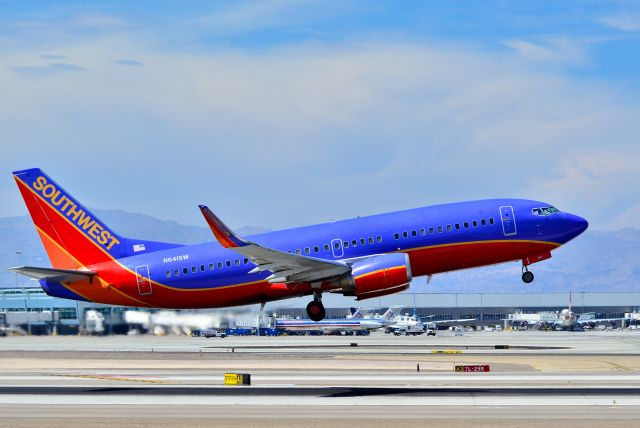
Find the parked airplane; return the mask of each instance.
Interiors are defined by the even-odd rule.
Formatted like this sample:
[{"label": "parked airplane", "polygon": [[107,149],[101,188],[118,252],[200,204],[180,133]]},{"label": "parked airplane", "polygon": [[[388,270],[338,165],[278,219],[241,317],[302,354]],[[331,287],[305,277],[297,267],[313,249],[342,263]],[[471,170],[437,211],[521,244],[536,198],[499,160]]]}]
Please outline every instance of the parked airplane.
[{"label": "parked airplane", "polygon": [[276,328],[285,330],[294,331],[348,332],[352,332],[370,330],[375,330],[394,322],[393,320],[396,313],[400,307],[396,306],[391,306],[381,317],[365,315],[366,310],[359,309],[345,319],[326,319],[319,321],[313,321],[282,318],[276,320]]},{"label": "parked airplane", "polygon": [[495,199],[438,205],[256,235],[244,239],[237,236],[204,205],[200,208],[218,243],[184,245],[127,238],[116,233],[38,168],[14,172],[14,177],[54,268],[18,267],[12,270],[37,279],[48,294],[58,297],[116,305],[169,308],[208,308],[251,304],[308,295],[314,296],[307,308],[308,317],[316,321],[323,319],[326,312],[321,300],[324,292],[342,293],[360,300],[399,292],[408,288],[413,277],[518,260],[522,261],[522,281],[531,283],[534,277],[528,265],[550,258],[552,251],[579,235],[588,227],[587,221],[542,202],[518,199]]},{"label": "parked airplane", "polygon": [[562,310],[559,315],[559,321],[554,325],[563,330],[569,330],[574,331],[577,329],[594,328],[596,323],[607,323],[613,326],[617,322],[626,320],[623,318],[596,318],[594,313],[586,313],[574,314],[572,307],[572,294],[570,290],[569,297],[569,304],[568,308]]},{"label": "parked airplane", "polygon": [[349,319],[326,319],[318,321],[291,319],[276,319],[276,328],[289,331],[309,331],[332,332],[351,332],[371,330],[375,330],[383,327],[383,323],[375,319],[355,318]]}]

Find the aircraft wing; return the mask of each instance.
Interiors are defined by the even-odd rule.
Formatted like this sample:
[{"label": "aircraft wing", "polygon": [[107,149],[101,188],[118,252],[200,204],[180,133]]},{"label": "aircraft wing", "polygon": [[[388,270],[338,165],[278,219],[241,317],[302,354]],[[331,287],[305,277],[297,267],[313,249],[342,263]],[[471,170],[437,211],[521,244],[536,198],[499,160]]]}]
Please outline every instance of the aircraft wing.
[{"label": "aircraft wing", "polygon": [[284,283],[315,282],[338,276],[351,271],[351,267],[342,262],[304,256],[270,248],[242,239],[236,235],[206,206],[200,204],[199,208],[217,240],[223,247],[249,258],[257,266],[250,273],[268,271],[273,274],[267,278],[270,283]]},{"label": "aircraft wing", "polygon": [[73,282],[90,278],[98,274],[92,271],[83,271],[37,267],[21,266],[23,267],[15,267],[7,269],[38,280],[45,279],[53,280],[57,282]]},{"label": "aircraft wing", "polygon": [[589,319],[579,320],[581,319],[576,320],[576,323],[581,325],[593,322],[593,323],[604,322],[612,322],[618,321],[625,320],[628,318],[592,318],[594,319]]},{"label": "aircraft wing", "polygon": [[477,321],[477,318],[467,318],[463,319],[459,319],[445,320],[431,321],[427,321],[436,324],[442,324],[455,323],[468,322]]}]

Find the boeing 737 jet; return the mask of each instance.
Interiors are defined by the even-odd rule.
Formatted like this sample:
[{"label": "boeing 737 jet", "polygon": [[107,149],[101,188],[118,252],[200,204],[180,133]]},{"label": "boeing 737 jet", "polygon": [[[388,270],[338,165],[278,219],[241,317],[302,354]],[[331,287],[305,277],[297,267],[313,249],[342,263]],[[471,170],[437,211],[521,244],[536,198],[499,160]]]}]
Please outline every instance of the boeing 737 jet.
[{"label": "boeing 737 jet", "polygon": [[518,199],[493,199],[431,206],[243,237],[237,236],[204,205],[200,209],[217,242],[188,245],[150,241],[120,236],[38,168],[14,172],[14,177],[51,262],[52,268],[21,266],[12,270],[36,279],[48,294],[57,297],[115,305],[161,308],[212,308],[260,303],[301,296],[313,296],[306,309],[310,319],[317,321],[324,319],[323,293],[340,293],[360,300],[399,292],[408,288],[413,277],[521,260],[523,281],[530,284],[534,277],[528,266],[551,257],[551,252],[579,235],[587,228],[587,221],[578,216],[560,211],[548,203]]}]

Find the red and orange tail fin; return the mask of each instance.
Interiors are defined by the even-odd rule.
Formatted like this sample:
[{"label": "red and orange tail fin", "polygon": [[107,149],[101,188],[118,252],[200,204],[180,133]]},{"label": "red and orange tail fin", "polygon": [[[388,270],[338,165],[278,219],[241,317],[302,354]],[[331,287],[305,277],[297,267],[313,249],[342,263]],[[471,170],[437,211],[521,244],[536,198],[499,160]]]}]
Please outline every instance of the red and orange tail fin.
[{"label": "red and orange tail fin", "polygon": [[35,168],[14,172],[14,177],[49,257],[54,268],[61,269],[75,269],[111,260],[125,255],[124,239],[108,227],[41,170]]}]

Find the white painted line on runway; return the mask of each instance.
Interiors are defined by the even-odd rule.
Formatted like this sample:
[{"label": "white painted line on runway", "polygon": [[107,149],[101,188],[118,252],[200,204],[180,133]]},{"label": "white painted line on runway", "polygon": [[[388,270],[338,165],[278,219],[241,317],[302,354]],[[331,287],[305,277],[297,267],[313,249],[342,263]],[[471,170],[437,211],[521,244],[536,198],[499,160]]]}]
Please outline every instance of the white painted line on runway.
[{"label": "white painted line on runway", "polygon": [[147,405],[230,405],[281,406],[379,406],[383,405],[406,406],[502,406],[613,406],[615,401],[615,406],[640,406],[640,397],[590,396],[580,395],[559,395],[540,397],[535,397],[525,394],[521,396],[481,396],[471,393],[462,393],[455,397],[423,397],[386,395],[376,396],[341,397],[245,396],[144,396],[136,395],[104,396],[68,395],[62,396],[40,395],[0,395],[0,404],[64,405],[73,402],[76,406],[89,405],[119,405],[124,406]]}]

